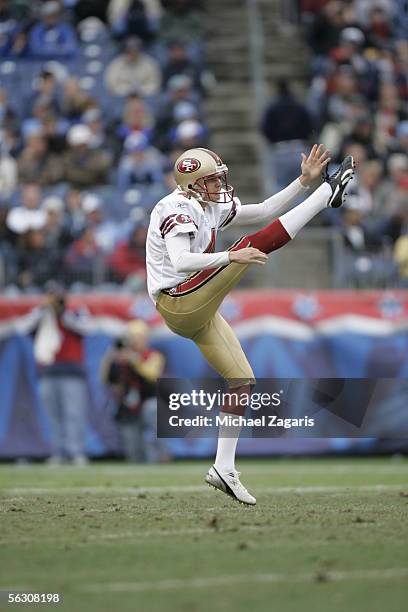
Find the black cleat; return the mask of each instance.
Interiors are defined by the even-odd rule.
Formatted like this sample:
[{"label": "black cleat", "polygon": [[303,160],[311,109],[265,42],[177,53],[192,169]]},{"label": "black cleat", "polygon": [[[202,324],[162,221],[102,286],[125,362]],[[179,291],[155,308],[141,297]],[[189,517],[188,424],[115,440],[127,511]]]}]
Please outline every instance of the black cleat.
[{"label": "black cleat", "polygon": [[331,187],[332,193],[327,204],[328,207],[337,208],[343,205],[343,198],[345,189],[354,174],[355,164],[354,160],[352,156],[345,157],[338,170],[330,176],[326,173],[325,180]]}]

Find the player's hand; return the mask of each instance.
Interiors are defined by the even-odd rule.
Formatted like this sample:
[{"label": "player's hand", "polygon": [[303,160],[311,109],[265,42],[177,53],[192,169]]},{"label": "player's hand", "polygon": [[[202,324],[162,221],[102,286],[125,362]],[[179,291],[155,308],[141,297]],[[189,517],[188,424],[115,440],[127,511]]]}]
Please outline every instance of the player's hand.
[{"label": "player's hand", "polygon": [[235,262],[241,264],[257,264],[264,265],[269,257],[266,254],[259,250],[255,248],[251,247],[247,247],[239,250],[229,252],[229,256],[230,262]]},{"label": "player's hand", "polygon": [[321,175],[322,171],[331,159],[329,151],[321,143],[320,145],[314,144],[308,156],[303,153],[300,155],[302,156],[301,169],[302,173],[300,179],[303,186],[307,186]]}]

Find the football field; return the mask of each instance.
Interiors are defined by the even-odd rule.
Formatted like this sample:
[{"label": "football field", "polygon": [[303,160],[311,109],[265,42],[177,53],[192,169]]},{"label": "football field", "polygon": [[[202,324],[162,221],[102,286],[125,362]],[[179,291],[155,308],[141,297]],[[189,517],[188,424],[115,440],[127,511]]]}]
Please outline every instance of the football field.
[{"label": "football field", "polygon": [[[408,462],[404,459],[344,459],[239,461],[243,483],[258,497],[257,507],[243,507],[202,483],[209,462],[185,462],[156,466],[134,466],[104,462],[84,468],[0,465],[0,609],[33,609],[33,604],[7,605],[6,592],[59,593],[62,602],[57,609],[71,612],[78,611],[207,612],[211,611],[346,612],[403,612],[408,598]],[[53,609],[53,604],[36,604],[35,609]]]}]

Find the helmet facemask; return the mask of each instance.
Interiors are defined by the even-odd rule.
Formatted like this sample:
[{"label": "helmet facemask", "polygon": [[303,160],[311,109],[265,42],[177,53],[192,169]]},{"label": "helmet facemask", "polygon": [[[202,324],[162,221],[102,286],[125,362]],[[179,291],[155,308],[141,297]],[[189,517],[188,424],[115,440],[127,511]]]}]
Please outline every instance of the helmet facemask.
[{"label": "helmet facemask", "polygon": [[[221,171],[216,173],[197,179],[190,189],[194,196],[198,198],[201,201],[206,203],[221,204],[232,202],[234,197],[234,190],[233,186],[228,184],[228,171]],[[214,179],[218,179],[220,185],[215,190],[214,186],[209,184]]]}]

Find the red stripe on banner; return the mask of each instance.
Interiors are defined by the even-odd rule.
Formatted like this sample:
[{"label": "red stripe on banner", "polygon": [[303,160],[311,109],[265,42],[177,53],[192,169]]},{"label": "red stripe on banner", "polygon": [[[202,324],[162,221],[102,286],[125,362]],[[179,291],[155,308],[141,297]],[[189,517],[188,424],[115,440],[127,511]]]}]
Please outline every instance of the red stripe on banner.
[{"label": "red stripe on banner", "polygon": [[[235,323],[253,320],[268,316],[279,317],[289,322],[302,321],[312,329],[319,323],[343,316],[358,315],[374,322],[386,321],[396,326],[394,331],[398,334],[399,324],[405,326],[408,319],[408,290],[381,290],[367,291],[345,290],[322,290],[316,291],[305,289],[249,289],[231,291],[227,301],[236,305]],[[153,327],[163,321],[148,296],[142,293],[137,295],[121,295],[115,294],[73,294],[68,296],[68,309],[81,310],[85,306],[91,317],[110,317],[124,321],[140,317],[146,319]],[[24,296],[12,297],[0,296],[0,328],[9,323],[14,328],[13,321],[17,321],[35,307],[43,303],[43,296]],[[239,242],[229,250],[249,245]],[[214,274],[223,268],[216,268]],[[0,338],[4,335],[0,329]],[[406,337],[407,331],[402,332]],[[194,278],[190,277],[186,282]]]}]

